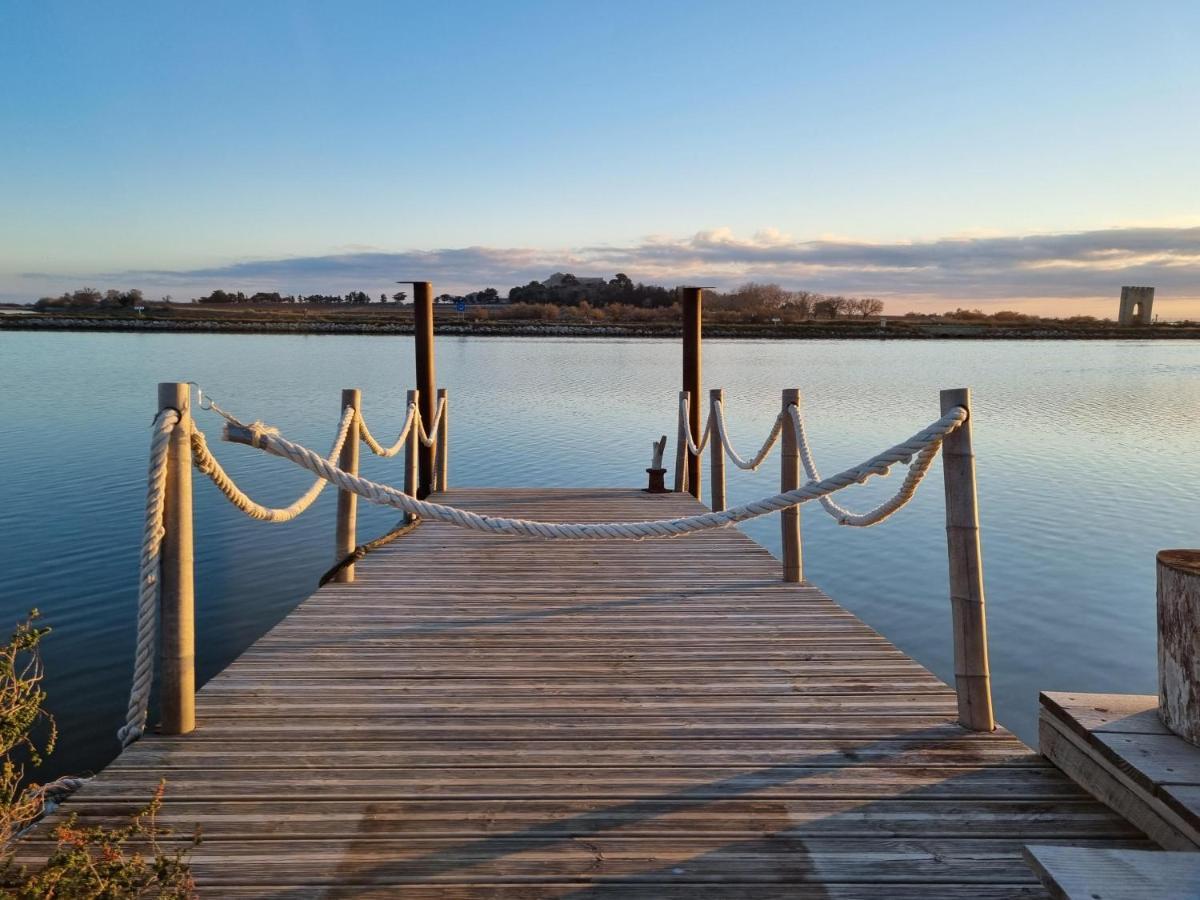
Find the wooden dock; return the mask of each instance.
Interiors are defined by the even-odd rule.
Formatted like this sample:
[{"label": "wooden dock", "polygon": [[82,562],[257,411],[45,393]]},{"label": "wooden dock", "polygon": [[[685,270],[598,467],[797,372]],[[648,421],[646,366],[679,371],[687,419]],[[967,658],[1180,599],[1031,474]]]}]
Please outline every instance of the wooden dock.
[{"label": "wooden dock", "polygon": [[[778,561],[736,529],[668,541],[577,543],[498,537],[428,523],[358,563],[355,583],[325,585],[197,694],[195,733],[177,736],[146,735],[64,805],[87,823],[116,823],[146,801],[161,777],[167,781],[164,821],[186,833],[199,824],[205,840],[192,857],[202,896],[303,898],[360,896],[467,897],[1001,898],[1046,896],[1021,853],[1025,843],[1146,848],[1142,836],[1007,732],[973,733],[956,724],[956,693],[812,585],[782,583]],[[561,521],[635,520],[691,514],[703,508],[688,494],[614,490],[461,489],[434,498],[473,510]],[[35,863],[57,814],[25,848],[24,859]]]},{"label": "wooden dock", "polygon": [[1044,692],[1040,697],[1039,740],[1041,751],[1067,774],[1136,825],[1165,849],[1193,852],[1200,859],[1200,762],[1200,749],[1168,730],[1159,715],[1157,695],[1100,694]]}]

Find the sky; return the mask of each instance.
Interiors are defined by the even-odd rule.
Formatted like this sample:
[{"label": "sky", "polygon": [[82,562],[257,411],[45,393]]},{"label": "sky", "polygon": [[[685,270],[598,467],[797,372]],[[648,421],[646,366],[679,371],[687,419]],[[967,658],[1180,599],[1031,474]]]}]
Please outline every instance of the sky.
[{"label": "sky", "polygon": [[1200,4],[1193,2],[816,3],[794,2],[338,2],[73,3],[0,0],[0,300],[23,302],[82,286],[142,288],[149,297],[192,298],[216,288],[310,293],[389,292],[400,279],[432,279],[438,292],[509,286],[558,272],[730,287],[747,280],[776,281],[788,288],[882,297],[890,312],[975,306],[1060,314],[1114,315],[1121,284],[1154,284],[1160,317],[1200,316]]}]

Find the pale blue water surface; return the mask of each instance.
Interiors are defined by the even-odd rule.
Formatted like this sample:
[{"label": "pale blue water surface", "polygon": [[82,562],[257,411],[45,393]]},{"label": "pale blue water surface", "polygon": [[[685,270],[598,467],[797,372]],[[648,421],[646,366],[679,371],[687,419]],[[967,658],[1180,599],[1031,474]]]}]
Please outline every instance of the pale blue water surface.
[{"label": "pale blue water surface", "polygon": [[[778,410],[780,388],[801,387],[818,464],[827,474],[859,461],[937,419],[939,388],[972,386],[992,664],[999,719],[1034,743],[1037,690],[1155,691],[1154,556],[1157,549],[1200,544],[1200,344],[1179,342],[708,341],[705,345],[705,387],[725,387],[731,435],[744,455],[756,449]],[[270,421],[296,440],[323,450],[333,436],[341,387],[362,387],[366,414],[376,435],[395,433],[413,377],[410,337],[0,333],[0,543],[4,559],[0,621],[7,624],[35,605],[55,631],[46,646],[50,702],[64,735],[50,769],[77,772],[100,767],[115,754],[131,673],[138,555],[149,432],[159,380],[196,380],[236,415]],[[651,439],[674,430],[680,351],[676,341],[439,338],[437,373],[452,397],[451,482],[460,486],[643,486]],[[941,474],[937,466],[914,502],[888,523],[866,531],[838,527],[813,505],[802,516],[807,577],[946,680],[952,677]],[[308,513],[287,526],[248,521],[197,475],[195,511],[199,680],[217,673],[310,593],[331,560],[335,495],[329,490]],[[231,474],[264,503],[287,503],[308,483],[306,473],[251,449],[218,442],[219,420],[205,412],[199,420]],[[775,456],[757,473],[730,472],[731,503],[774,493],[779,479]],[[386,531],[398,516],[363,504],[359,539]],[[842,496],[864,509],[897,485],[896,475]],[[364,473],[380,480],[402,483],[402,464],[364,455]],[[778,523],[775,516],[745,524],[745,531],[778,554]]]}]

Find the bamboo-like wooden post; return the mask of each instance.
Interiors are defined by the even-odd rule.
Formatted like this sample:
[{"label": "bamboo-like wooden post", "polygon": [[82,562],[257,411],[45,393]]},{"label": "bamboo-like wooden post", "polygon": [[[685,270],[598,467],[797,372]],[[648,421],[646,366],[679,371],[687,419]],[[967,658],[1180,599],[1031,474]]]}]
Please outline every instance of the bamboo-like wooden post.
[{"label": "bamboo-like wooden post", "polygon": [[686,438],[686,430],[687,426],[681,411],[684,400],[689,398],[689,394],[686,390],[679,392],[679,399],[677,407],[677,419],[678,417],[676,455],[674,477],[674,490],[681,493],[688,484],[687,473],[687,459],[689,455]]},{"label": "bamboo-like wooden post", "polygon": [[436,489],[445,492],[448,488],[448,441],[449,415],[448,392],[445,388],[437,389],[438,404],[445,403],[436,443],[436,458],[437,466]]},{"label": "bamboo-like wooden post", "polygon": [[[800,461],[795,432],[787,415],[788,408],[793,405],[799,406],[801,392],[797,389],[785,389],[782,393],[781,408],[785,416],[782,432],[781,463],[781,492],[792,491],[800,486]],[[803,565],[799,506],[793,506],[780,511],[783,559],[783,578],[785,582],[798,583],[803,581]]]},{"label": "bamboo-like wooden post", "polygon": [[[338,495],[334,562],[338,563],[354,552],[356,544],[357,495],[351,491],[339,490]],[[359,424],[357,417],[351,424],[339,458],[339,468],[354,475],[358,475],[360,446]],[[349,406],[357,412],[361,409],[361,391],[357,389],[343,389],[341,396],[341,414]],[[336,573],[333,580],[339,583],[349,583],[355,580],[354,564],[343,567]]]},{"label": "bamboo-like wooden post", "polygon": [[[702,329],[702,289],[698,287],[683,287],[681,291],[683,330],[682,389],[688,392],[691,401],[689,405],[688,427],[693,441],[698,444],[700,439],[702,412],[701,406],[702,364],[701,337]],[[687,489],[696,499],[700,499],[702,494],[701,461],[700,456],[685,452],[685,462],[687,469]]]},{"label": "bamboo-like wooden post", "polygon": [[987,640],[985,600],[980,543],[975,463],[973,450],[970,390],[964,388],[941,391],[940,406],[943,415],[960,405],[968,411],[968,419],[947,437],[942,445],[950,593],[952,612],[956,687],[960,725],[976,731],[992,731],[995,727],[991,695]]},{"label": "bamboo-like wooden post", "polygon": [[160,383],[158,387],[159,410],[171,408],[179,411],[180,419],[170,438],[168,454],[164,518],[164,535],[161,552],[160,624],[161,732],[179,736],[195,729],[194,553],[193,538],[190,386],[185,383]]},{"label": "bamboo-like wooden post", "polygon": [[714,430],[710,437],[710,469],[711,491],[711,508],[715,511],[723,511],[726,507],[725,454],[716,431],[715,426],[717,411],[723,400],[723,389],[710,389],[710,421],[714,423]]},{"label": "bamboo-like wooden post", "polygon": [[[415,498],[417,494],[419,475],[419,450],[421,446],[419,438],[419,432],[414,420],[408,436],[405,449],[405,466],[404,493]],[[415,390],[408,390],[406,397],[406,409],[419,400],[419,392]],[[413,521],[414,516],[410,514],[405,517],[407,522]]]},{"label": "bamboo-like wooden post", "polygon": [[[431,282],[413,282],[416,383],[421,413],[426,428],[431,427],[436,410],[437,397],[434,348],[434,317],[433,290]],[[419,476],[416,497],[423,499],[432,491],[435,475],[435,447],[425,447],[422,443],[419,447]]]}]

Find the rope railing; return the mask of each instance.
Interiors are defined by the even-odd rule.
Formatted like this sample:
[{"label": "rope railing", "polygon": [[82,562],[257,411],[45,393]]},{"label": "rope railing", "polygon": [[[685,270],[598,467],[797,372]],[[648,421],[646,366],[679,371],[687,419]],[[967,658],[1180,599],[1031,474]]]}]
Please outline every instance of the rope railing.
[{"label": "rope railing", "polygon": [[[206,436],[189,415],[184,417],[177,408],[162,409],[154,419],[139,575],[138,617],[131,691],[124,724],[117,732],[123,748],[139,738],[145,730],[153,681],[161,602],[161,552],[165,534],[164,517],[169,445],[175,428],[186,428],[194,467],[208,478],[231,504],[250,518],[270,523],[288,523],[309,509],[331,481],[319,475],[310,487],[287,507],[268,507],[254,500],[235,482],[209,448]],[[370,432],[359,408],[344,406],[332,447],[323,462],[335,466],[353,430],[372,452],[385,458],[396,456],[405,447],[414,426],[417,439],[427,447],[434,447],[444,426],[447,398],[440,397],[431,428],[425,429],[415,397],[408,405],[405,422],[394,445],[383,448]],[[274,430],[258,421],[248,426],[199,391],[197,405],[223,418],[228,426],[251,428],[263,434]],[[412,522],[354,550],[354,559],[412,529]],[[352,560],[342,559],[334,567],[343,570]]]},{"label": "rope railing", "polygon": [[769,455],[781,435],[783,423],[783,414],[777,415],[771,431],[755,456],[749,460],[745,460],[736,450],[730,441],[724,415],[724,405],[721,400],[712,403],[708,428],[714,431],[718,442],[731,462],[741,470],[756,471]]},{"label": "rope railing", "polygon": [[245,443],[285,459],[373,503],[390,506],[422,518],[493,534],[505,534],[552,540],[578,540],[643,539],[675,537],[709,529],[725,527],[813,500],[884,473],[897,462],[907,461],[924,450],[939,447],[943,439],[966,419],[966,410],[957,407],[917,434],[860,464],[821,481],[724,510],[673,519],[632,522],[592,523],[558,523],[483,515],[451,506],[416,499],[397,489],[345,471],[309,449],[284,438],[276,430],[253,424],[226,424],[225,439]]},{"label": "rope railing", "polygon": [[360,410],[357,414],[361,440],[376,455],[386,458],[392,458],[399,454],[405,447],[411,429],[420,416],[418,405],[415,400],[409,403],[404,423],[395,442],[389,447],[383,447],[374,437],[367,426]]},{"label": "rope railing", "polygon": [[702,432],[698,443],[693,440],[690,427],[686,426],[689,420],[689,410],[690,404],[688,395],[685,393],[681,395],[679,412],[680,420],[683,424],[681,432],[685,437],[687,448],[692,455],[697,456],[702,454],[713,433],[713,418],[711,413]]},{"label": "rope railing", "polygon": [[[291,521],[311,507],[328,483],[325,479],[317,478],[305,492],[288,506],[275,508],[262,505],[255,501],[239,488],[209,449],[204,433],[193,425],[190,436],[194,462],[197,470],[206,475],[223,495],[238,509],[251,518],[271,523],[283,523]],[[354,409],[347,407],[343,413],[333,445],[327,459],[332,463],[338,459],[357,414]],[[211,406],[230,422],[238,421],[215,405]],[[256,427],[264,427],[259,422]]]},{"label": "rope railing", "polygon": [[710,404],[710,413],[702,430],[699,442],[693,440],[690,429],[687,425],[690,411],[690,398],[686,392],[682,392],[680,400],[679,412],[680,432],[688,452],[694,456],[700,456],[712,438],[720,446],[727,457],[740,469],[752,471],[756,471],[770,454],[780,436],[785,416],[781,413],[776,417],[771,431],[757,453],[749,461],[740,455],[729,439],[723,401],[713,400]]},{"label": "rope railing", "polygon": [[405,420],[395,441],[391,446],[385,447],[374,437],[360,411],[356,413],[360,437],[363,443],[376,455],[386,458],[396,457],[405,447],[411,430],[415,425],[418,431],[418,438],[425,447],[433,447],[438,438],[447,403],[446,398],[440,397],[438,403],[431,427],[427,432],[416,398],[409,402]]},{"label": "rope railing", "polygon": [[[820,483],[822,479],[814,460],[802,413],[797,405],[791,404],[778,414],[767,437],[754,457],[747,460],[740,455],[729,440],[723,401],[714,398],[710,405],[710,412],[699,442],[694,441],[688,428],[689,398],[685,393],[681,398],[679,415],[687,452],[699,457],[711,440],[738,469],[756,471],[768,457],[778,441],[786,422],[793,431],[800,460],[809,483]],[[817,498],[822,509],[841,525],[853,527],[870,527],[888,519],[911,501],[937,455],[939,445],[931,445],[915,453],[914,458],[900,461],[910,465],[904,481],[893,496],[865,513],[855,513],[838,504],[828,493]]]},{"label": "rope railing", "polygon": [[[936,458],[939,446],[925,447],[916,454],[900,487],[892,497],[865,513],[854,513],[838,504],[832,497],[827,495],[819,498],[820,506],[841,525],[856,527],[870,527],[885,520],[908,504]],[[816,467],[808,441],[803,418],[798,407],[792,404],[788,409],[791,424],[795,432],[797,447],[802,465],[810,483],[820,483],[821,477]]]},{"label": "rope railing", "polygon": [[443,395],[438,401],[430,430],[426,431],[423,419],[418,411],[416,419],[417,423],[419,440],[426,447],[433,447],[437,440],[446,406],[446,399]]},{"label": "rope railing", "polygon": [[[372,436],[362,415],[358,391],[347,391],[335,439],[327,456],[285,438],[277,429],[257,420],[247,424],[210,401],[209,407],[225,420],[223,439],[248,445],[284,459],[316,476],[312,485],[288,507],[270,508],[251,499],[221,466],[186,410],[163,408],[154,420],[140,566],[137,636],[133,679],[125,723],[117,735],[126,746],[145,731],[162,597],[166,493],[174,458],[168,451],[177,428],[186,429],[184,464],[188,458],[240,512],[264,522],[287,522],[309,509],[326,485],[333,484],[345,497],[356,497],[403,511],[413,520],[435,521],[479,532],[547,540],[593,541],[673,538],[726,527],[779,511],[797,518],[799,506],[815,500],[842,525],[865,527],[885,520],[909,503],[945,442],[969,419],[967,392],[943,393],[943,416],[903,441],[826,479],[816,467],[796,391],[785,391],[783,406],[762,446],[751,460],[740,456],[730,442],[720,392],[714,392],[709,418],[697,442],[685,426],[681,432],[681,450],[698,457],[715,438],[714,453],[729,457],[740,469],[756,471],[784,435],[784,490],[747,503],[670,519],[597,523],[566,523],[486,515],[417,497],[411,476],[404,490],[362,477],[357,473],[357,454],[346,449],[361,440],[376,454],[389,458],[409,448],[409,477],[414,470],[416,444],[443,449],[447,403],[443,392],[428,430],[425,426],[413,391],[396,444],[385,448]],[[838,504],[831,496],[846,488],[888,474],[896,464],[909,465],[907,474],[895,495],[865,513],[855,513]],[[973,464],[968,427],[965,439],[955,438],[956,459],[970,459],[971,497],[973,502]],[[344,571],[372,545],[367,543],[339,561],[336,571]],[[802,580],[798,564],[789,578],[785,521],[785,580]],[[689,412],[688,397],[681,398],[680,421],[686,426]],[[796,474],[801,465],[808,480],[802,485]],[[793,538],[799,554],[798,530]],[[986,678],[972,673],[963,678]]]},{"label": "rope railing", "polygon": [[[408,403],[405,420],[395,441],[389,446],[385,447],[374,436],[360,410],[355,410],[355,417],[360,439],[374,454],[384,458],[394,458],[405,448],[411,428],[417,427],[420,442],[427,447],[433,447],[437,440],[448,401],[444,396],[439,398],[431,427],[427,431],[420,411],[418,401],[414,399]],[[210,398],[204,409],[213,411],[229,422],[241,423]],[[340,450],[340,446],[329,453],[330,458],[336,458]],[[418,396],[414,391],[414,397]]]},{"label": "rope railing", "polygon": [[681,393],[679,411],[680,433],[683,437],[688,452],[695,456],[700,456],[711,441],[720,446],[727,457],[741,470],[756,471],[770,454],[780,436],[785,416],[781,413],[777,416],[770,432],[758,451],[751,459],[747,460],[739,454],[729,438],[724,412],[724,403],[720,400],[713,400],[710,405],[710,413],[702,430],[699,442],[693,440],[688,424],[690,411],[690,399],[686,391]]},{"label": "rope railing", "polygon": [[[905,457],[893,461],[908,464],[908,472],[893,495],[867,512],[854,512],[835,501],[832,491],[821,491],[815,500],[839,525],[868,528],[886,520],[910,502],[940,451],[943,455],[947,543],[951,606],[954,623],[955,682],[961,725],[976,731],[991,731],[995,726],[991,697],[974,457],[970,421],[970,390],[958,389],[940,392],[942,414],[962,413],[961,425]],[[698,392],[698,366],[689,371],[685,352],[685,383],[694,385],[680,393],[675,483],[676,491],[688,491],[700,500],[700,483],[690,484],[706,444],[711,440],[710,467],[712,510],[726,508],[725,458],[744,470],[757,470],[782,435],[780,469],[781,496],[794,495],[827,485],[816,466],[801,410],[801,394],[796,388],[783,391],[781,408],[764,443],[753,459],[745,460],[731,444],[725,419],[723,390],[710,390],[710,414],[702,429],[698,418],[692,427],[690,402]],[[799,504],[793,504],[780,511],[783,581],[798,583],[804,580]],[[887,474],[883,459],[879,469],[867,474]],[[802,471],[808,482],[800,488]]]}]

